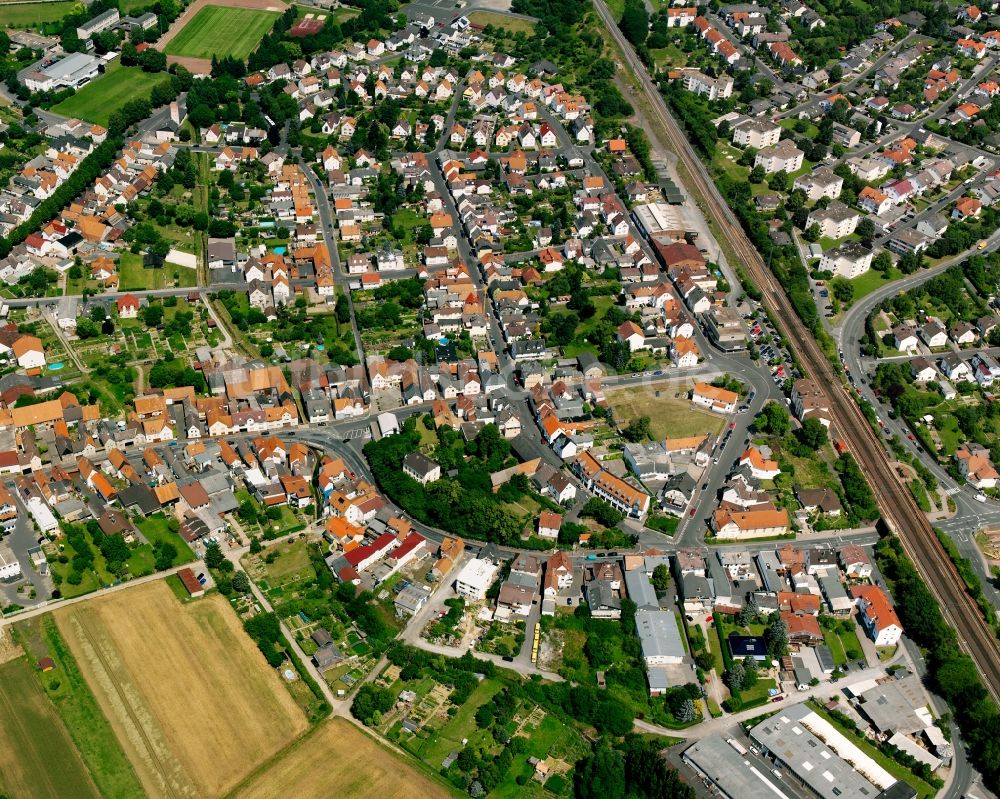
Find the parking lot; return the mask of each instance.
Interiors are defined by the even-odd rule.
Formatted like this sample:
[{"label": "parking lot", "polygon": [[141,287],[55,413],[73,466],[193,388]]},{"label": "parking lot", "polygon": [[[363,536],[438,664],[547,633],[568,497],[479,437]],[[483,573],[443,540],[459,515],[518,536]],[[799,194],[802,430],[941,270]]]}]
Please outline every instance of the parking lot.
[{"label": "parking lot", "polygon": [[764,311],[745,304],[739,308],[742,316],[747,325],[748,334],[758,350],[761,360],[769,365],[772,377],[776,385],[781,386],[786,379],[796,380],[802,375],[792,362],[788,350],[780,345],[780,336],[768,320]]}]

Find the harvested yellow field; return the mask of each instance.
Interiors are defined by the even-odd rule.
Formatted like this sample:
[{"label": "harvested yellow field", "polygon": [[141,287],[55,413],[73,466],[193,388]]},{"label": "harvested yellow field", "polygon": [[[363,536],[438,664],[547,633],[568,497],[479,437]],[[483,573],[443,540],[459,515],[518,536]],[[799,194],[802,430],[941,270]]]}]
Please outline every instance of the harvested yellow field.
[{"label": "harvested yellow field", "polygon": [[162,579],[140,587],[62,609],[55,614],[59,628],[150,797],[195,798],[220,796],[302,733],[308,723],[274,671],[270,669],[222,596],[214,595],[182,606]]},{"label": "harvested yellow field", "polygon": [[414,796],[423,799],[447,799],[453,795],[443,786],[424,775],[404,760],[378,744],[347,721],[335,718],[325,722],[295,744],[231,795],[231,799],[272,799],[281,795],[298,799],[326,799],[331,796],[352,799],[409,799]]}]

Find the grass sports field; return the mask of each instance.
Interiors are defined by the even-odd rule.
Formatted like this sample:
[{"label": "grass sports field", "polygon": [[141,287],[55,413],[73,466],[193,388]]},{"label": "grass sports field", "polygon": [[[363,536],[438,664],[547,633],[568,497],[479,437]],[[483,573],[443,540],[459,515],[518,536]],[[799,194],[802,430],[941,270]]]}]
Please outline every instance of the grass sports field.
[{"label": "grass sports field", "polygon": [[83,119],[107,127],[111,114],[133,99],[148,99],[153,86],[167,79],[161,74],[152,74],[144,72],[138,67],[125,67],[115,64],[107,72],[90,83],[65,100],[53,107],[52,111],[58,114]]},{"label": "grass sports field", "polygon": [[167,55],[202,58],[231,56],[241,60],[246,59],[277,19],[277,13],[250,9],[209,5],[200,9],[197,13],[167,45],[165,51]]},{"label": "grass sports field", "polygon": [[0,666],[0,791],[12,797],[34,797],[38,799],[58,799],[71,796],[86,799],[100,796],[67,731],[44,692],[26,657],[22,657]]},{"label": "grass sports field", "polygon": [[307,728],[306,719],[243,629],[224,599],[218,594],[182,606],[163,580],[56,611],[56,621],[90,687],[128,755],[149,797],[188,797],[217,796],[233,788],[253,770],[291,742]]},{"label": "grass sports field", "polygon": [[446,799],[453,794],[378,744],[345,720],[332,719],[321,724],[262,769],[231,795],[231,799],[270,799],[277,796],[287,796],[299,799],[324,799],[335,795],[354,799],[407,799],[412,796],[427,799]]},{"label": "grass sports field", "polygon": [[35,27],[47,22],[53,22],[59,20],[73,10],[75,3],[70,0],[57,0],[56,2],[34,3],[0,3],[0,27]]}]

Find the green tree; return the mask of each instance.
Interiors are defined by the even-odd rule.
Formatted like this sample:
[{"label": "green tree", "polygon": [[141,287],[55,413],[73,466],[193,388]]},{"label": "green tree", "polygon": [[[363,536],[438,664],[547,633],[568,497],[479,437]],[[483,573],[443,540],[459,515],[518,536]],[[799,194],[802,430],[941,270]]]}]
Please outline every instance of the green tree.
[{"label": "green tree", "polygon": [[772,613],[769,617],[767,625],[764,632],[764,640],[768,650],[769,656],[773,659],[778,659],[788,653],[788,633],[787,626],[778,613]]},{"label": "green tree", "polygon": [[787,434],[790,428],[790,421],[787,409],[775,401],[770,401],[764,407],[755,421],[755,425],[762,431],[779,437]]},{"label": "green tree", "polygon": [[77,318],[76,335],[82,340],[93,338],[99,335],[99,329],[96,323],[89,318],[83,317]]},{"label": "green tree", "polygon": [[861,219],[857,224],[856,231],[862,239],[869,240],[874,237],[876,230],[874,221],[870,218],[866,216]]},{"label": "green tree", "polygon": [[382,715],[391,709],[395,700],[394,694],[387,688],[370,684],[365,684],[358,691],[352,703],[351,710],[352,715],[368,726],[373,726],[378,723]]},{"label": "green tree", "polygon": [[886,272],[892,267],[892,259],[890,254],[887,251],[883,250],[873,259],[872,266],[873,271]]},{"label": "green tree", "polygon": [[622,432],[623,437],[628,441],[633,443],[652,439],[651,420],[649,416],[643,415],[632,420],[625,428]]},{"label": "green tree", "polygon": [[780,170],[770,175],[768,179],[768,186],[774,191],[784,192],[788,190],[790,183],[790,179],[788,173],[784,170]]},{"label": "green tree", "polygon": [[849,304],[853,302],[855,291],[854,284],[843,278],[837,278],[830,282],[830,287],[833,295],[837,300],[845,304]]},{"label": "green tree", "polygon": [[828,433],[826,428],[820,420],[815,417],[809,417],[803,422],[801,426],[796,432],[796,437],[801,444],[811,450],[815,451],[827,443],[828,439]]},{"label": "green tree", "polygon": [[576,799],[624,799],[626,791],[624,757],[620,750],[612,749],[607,739],[602,738],[597,741],[591,754],[578,763],[574,775],[574,789]]},{"label": "green tree", "polygon": [[666,565],[661,563],[656,566],[653,571],[651,581],[654,588],[657,592],[662,594],[668,590],[670,583],[670,575],[669,570]]},{"label": "green tree", "polygon": [[643,0],[626,0],[622,18],[619,23],[619,27],[629,41],[635,45],[644,44],[649,32],[649,16]]},{"label": "green tree", "polygon": [[204,560],[207,566],[211,569],[219,569],[220,565],[225,561],[225,557],[221,550],[220,546],[216,543],[211,543],[206,547]]}]

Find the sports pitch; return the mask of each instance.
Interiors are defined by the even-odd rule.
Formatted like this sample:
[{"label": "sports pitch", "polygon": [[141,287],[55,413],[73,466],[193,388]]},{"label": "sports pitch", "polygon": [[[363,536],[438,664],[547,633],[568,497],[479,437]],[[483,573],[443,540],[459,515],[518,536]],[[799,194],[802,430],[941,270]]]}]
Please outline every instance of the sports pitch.
[{"label": "sports pitch", "polygon": [[148,99],[154,86],[167,80],[164,75],[143,72],[139,67],[123,67],[117,65],[51,109],[55,113],[96,123],[106,127],[112,114],[133,99]]},{"label": "sports pitch", "polygon": [[241,60],[245,60],[277,20],[278,13],[252,9],[207,5],[200,9],[190,21],[169,41],[164,51],[168,55],[208,59],[214,56],[221,58],[229,56]]}]

